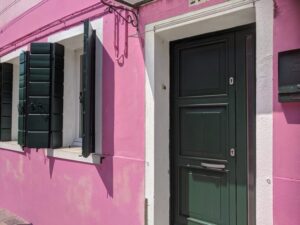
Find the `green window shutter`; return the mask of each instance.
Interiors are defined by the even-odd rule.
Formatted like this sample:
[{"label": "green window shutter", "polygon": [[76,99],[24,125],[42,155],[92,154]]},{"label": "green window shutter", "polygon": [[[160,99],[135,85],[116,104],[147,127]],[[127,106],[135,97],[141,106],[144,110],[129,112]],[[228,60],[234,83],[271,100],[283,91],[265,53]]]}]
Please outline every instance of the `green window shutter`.
[{"label": "green window shutter", "polygon": [[83,80],[83,85],[82,83],[83,89],[83,133],[82,138],[83,136],[82,154],[84,157],[88,157],[90,153],[95,152],[95,33],[88,19],[84,23],[84,45],[83,64],[82,68]]},{"label": "green window shutter", "polygon": [[62,146],[63,109],[63,89],[64,67],[64,46],[56,43],[31,43],[31,50],[29,58],[29,66],[30,64],[27,89],[26,104],[26,146],[34,148],[57,148]]},{"label": "green window shutter", "polygon": [[18,122],[18,144],[22,146],[26,145],[25,141],[26,121],[26,91],[27,81],[29,69],[29,52],[23,52],[20,54],[19,61],[19,102],[18,109],[19,113]]},{"label": "green window shutter", "polygon": [[0,65],[0,113],[0,140],[3,141],[10,141],[11,139],[11,125],[12,103],[12,83],[13,69],[13,65],[8,63],[3,63],[1,64]]}]

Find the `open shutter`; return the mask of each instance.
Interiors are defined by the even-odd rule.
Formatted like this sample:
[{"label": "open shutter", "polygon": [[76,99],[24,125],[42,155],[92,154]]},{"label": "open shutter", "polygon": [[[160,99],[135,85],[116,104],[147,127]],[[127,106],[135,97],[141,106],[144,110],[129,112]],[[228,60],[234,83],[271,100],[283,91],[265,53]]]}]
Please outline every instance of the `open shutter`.
[{"label": "open shutter", "polygon": [[29,57],[29,64],[30,66],[29,71],[26,104],[26,146],[34,148],[56,148],[62,146],[62,135],[63,113],[63,89],[64,67],[64,48],[62,45],[55,43],[31,43],[31,53]]},{"label": "open shutter", "polygon": [[1,64],[0,65],[0,113],[0,140],[3,141],[10,141],[11,139],[11,125],[12,103],[12,83],[13,69],[13,65],[8,63],[3,63]]},{"label": "open shutter", "polygon": [[18,109],[19,113],[18,122],[18,144],[22,146],[25,146],[25,140],[26,120],[26,91],[27,81],[29,69],[29,52],[23,52],[20,54],[19,61],[19,65],[20,63],[19,70],[19,102]]},{"label": "open shutter", "polygon": [[84,23],[84,45],[83,64],[82,68],[83,80],[83,134],[82,156],[86,157],[91,153],[95,151],[95,33],[88,19]]}]

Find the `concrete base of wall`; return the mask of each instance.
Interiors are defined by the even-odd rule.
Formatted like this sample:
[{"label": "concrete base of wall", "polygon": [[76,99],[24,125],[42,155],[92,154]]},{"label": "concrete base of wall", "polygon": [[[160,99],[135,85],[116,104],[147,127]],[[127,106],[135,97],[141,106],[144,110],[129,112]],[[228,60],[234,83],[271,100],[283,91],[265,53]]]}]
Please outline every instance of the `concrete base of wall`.
[{"label": "concrete base of wall", "polygon": [[5,209],[0,209],[0,225],[32,225],[32,224],[17,216]]}]

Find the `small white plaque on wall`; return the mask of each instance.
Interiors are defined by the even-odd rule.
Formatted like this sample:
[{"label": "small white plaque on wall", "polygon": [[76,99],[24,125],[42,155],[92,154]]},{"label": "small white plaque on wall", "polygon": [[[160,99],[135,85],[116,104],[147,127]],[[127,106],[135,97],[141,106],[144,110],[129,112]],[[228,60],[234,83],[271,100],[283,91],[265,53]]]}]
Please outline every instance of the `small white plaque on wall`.
[{"label": "small white plaque on wall", "polygon": [[210,0],[188,0],[189,2],[189,6],[193,6],[204,3]]}]

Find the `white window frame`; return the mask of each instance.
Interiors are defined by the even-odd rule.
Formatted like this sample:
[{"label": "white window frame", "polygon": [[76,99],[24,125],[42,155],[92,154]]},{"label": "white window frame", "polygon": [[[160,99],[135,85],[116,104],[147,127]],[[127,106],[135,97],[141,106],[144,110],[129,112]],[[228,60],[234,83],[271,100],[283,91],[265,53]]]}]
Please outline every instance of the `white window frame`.
[{"label": "white window frame", "polygon": [[[102,152],[102,53],[103,33],[103,19],[102,18],[91,21],[91,25],[96,32],[96,52],[95,57],[96,65],[95,72],[96,70],[95,85],[96,83],[95,92],[95,140],[95,153],[92,153],[86,158],[81,155],[82,151],[82,147],[64,147],[56,149],[47,149],[47,156],[95,164],[100,164]],[[69,103],[66,99],[70,98],[72,94],[66,88],[66,79],[64,82],[64,98],[63,121],[63,146],[71,145],[71,139],[78,138],[79,132],[79,118],[80,114],[79,107],[79,98],[75,97],[78,101],[76,99],[77,104],[75,108],[76,112],[74,117],[68,118],[67,108]],[[83,24],[71,28],[54,34],[48,37],[48,42],[53,43],[59,43],[64,44],[69,39],[83,35]],[[76,68],[74,72],[77,78],[75,83],[75,91],[79,97],[80,88],[79,84],[80,78],[80,68]],[[82,48],[78,48],[74,55],[76,64],[78,63],[78,51],[82,53],[83,44],[82,40]],[[74,129],[70,129],[67,125],[66,121],[71,122],[76,120]],[[65,45],[65,65],[68,60],[68,49]],[[67,68],[65,67],[65,80],[67,75],[71,71],[66,71]],[[73,135],[69,133],[73,131]]]},{"label": "white window frame", "polygon": [[19,93],[19,56],[23,51],[27,51],[28,47],[27,46],[23,46],[23,47],[17,49],[5,55],[0,58],[0,63],[9,63],[13,64],[13,77],[12,98],[12,114],[11,137],[11,141],[0,141],[0,149],[2,149],[19,152],[24,152],[22,147],[17,143],[18,131],[18,115]]},{"label": "white window frame", "polygon": [[[95,164],[100,164],[102,155],[102,59],[103,27],[103,19],[102,18],[91,21],[92,26],[96,31],[96,53],[95,57],[96,65],[95,72],[96,70],[95,84],[96,82],[95,95],[96,100],[95,103],[96,116],[95,121],[95,153],[90,154],[87,158],[81,157],[82,147],[68,147],[76,137],[79,137],[80,106],[79,102],[80,82],[80,69],[78,66],[74,71],[76,78],[74,85],[75,90],[71,93],[68,88],[64,87],[64,98],[63,121],[63,146],[68,146],[56,149],[46,149],[46,155],[52,157]],[[13,74],[12,121],[12,139],[17,139],[10,141],[0,142],[0,149],[9,150],[19,152],[23,152],[23,148],[17,143],[18,123],[18,114],[19,92],[19,70],[17,69],[19,66],[19,55],[24,51],[28,51],[28,46],[24,46],[17,49],[0,58],[0,62],[13,63],[14,67]],[[48,37],[48,42],[55,43],[55,42],[62,43],[67,40],[78,36],[83,36],[83,24],[80,24],[69,29],[58,32]],[[71,119],[67,117],[70,116],[66,112],[68,108],[69,100],[73,96],[69,96],[74,92],[79,94],[75,97],[78,101],[71,100],[74,105],[74,110],[76,111]],[[76,49],[73,55],[74,65],[79,65],[80,56],[83,52],[83,40],[81,48]],[[68,58],[71,51],[67,48],[65,48],[65,63],[73,63],[67,60],[73,60]],[[74,129],[70,129],[67,124],[73,121],[75,121]],[[72,73],[72,71],[65,71],[65,75],[68,73]],[[66,78],[64,84],[66,86]]]}]

